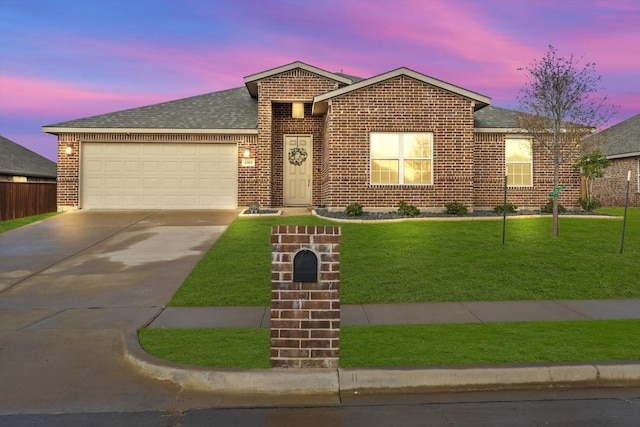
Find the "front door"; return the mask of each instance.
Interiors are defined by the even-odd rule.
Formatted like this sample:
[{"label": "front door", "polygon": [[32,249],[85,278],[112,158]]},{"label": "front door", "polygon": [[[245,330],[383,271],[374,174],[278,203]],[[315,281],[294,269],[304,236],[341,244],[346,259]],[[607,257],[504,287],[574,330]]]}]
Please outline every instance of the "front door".
[{"label": "front door", "polygon": [[311,135],[285,135],[284,140],[284,204],[288,206],[295,205],[309,206],[312,202],[312,159],[313,147]]}]

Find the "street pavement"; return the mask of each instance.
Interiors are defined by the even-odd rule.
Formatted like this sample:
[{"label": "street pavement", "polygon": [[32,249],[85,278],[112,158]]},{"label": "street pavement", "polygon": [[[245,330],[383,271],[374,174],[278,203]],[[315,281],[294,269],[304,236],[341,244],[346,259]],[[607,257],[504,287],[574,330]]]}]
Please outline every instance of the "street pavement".
[{"label": "street pavement", "polygon": [[[640,364],[634,362],[543,366],[489,366],[457,368],[436,367],[430,369],[250,370],[246,371],[206,369],[169,363],[144,353],[138,344],[136,330],[150,323],[151,327],[268,327],[267,307],[169,308],[164,307],[191,270],[237,215],[238,211],[148,211],[88,211],[65,213],[0,235],[0,414],[72,412],[140,411],[144,410],[290,404],[290,393],[297,394],[294,400],[300,403],[300,393],[312,404],[337,404],[343,391],[465,387],[567,384],[614,385],[640,383]],[[499,303],[469,302],[433,304],[373,305],[343,306],[342,314],[344,325],[620,318],[640,318],[640,300],[601,301],[554,301]]]}]

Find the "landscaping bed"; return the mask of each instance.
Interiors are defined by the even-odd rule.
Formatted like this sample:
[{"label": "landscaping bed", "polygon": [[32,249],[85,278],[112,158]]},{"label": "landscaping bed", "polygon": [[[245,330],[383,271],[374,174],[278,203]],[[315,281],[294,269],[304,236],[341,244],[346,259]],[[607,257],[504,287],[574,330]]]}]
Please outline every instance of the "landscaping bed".
[{"label": "landscaping bed", "polygon": [[[413,216],[401,215],[397,210],[393,210],[385,212],[371,211],[363,211],[362,215],[354,216],[349,215],[343,210],[336,211],[323,208],[319,208],[314,211],[317,216],[322,217],[344,220],[361,220],[365,221],[388,220],[393,220],[419,218],[454,218],[458,219],[473,218],[502,218],[504,214],[493,211],[476,210],[463,215],[450,214],[443,212],[426,212],[422,211],[418,214]],[[551,216],[551,214],[543,212],[540,210],[518,210],[515,212],[508,212],[506,217],[531,216]],[[603,213],[589,212],[581,211],[568,211],[559,215],[568,216],[580,215],[589,216],[603,216]]]}]

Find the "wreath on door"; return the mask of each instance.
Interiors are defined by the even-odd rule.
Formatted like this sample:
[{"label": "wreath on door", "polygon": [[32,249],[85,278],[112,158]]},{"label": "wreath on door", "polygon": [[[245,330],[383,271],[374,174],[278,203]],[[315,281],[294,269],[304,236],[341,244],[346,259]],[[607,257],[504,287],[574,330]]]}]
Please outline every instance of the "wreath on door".
[{"label": "wreath on door", "polygon": [[305,149],[300,147],[296,147],[289,150],[289,161],[291,164],[299,166],[300,165],[307,159],[308,155]]}]

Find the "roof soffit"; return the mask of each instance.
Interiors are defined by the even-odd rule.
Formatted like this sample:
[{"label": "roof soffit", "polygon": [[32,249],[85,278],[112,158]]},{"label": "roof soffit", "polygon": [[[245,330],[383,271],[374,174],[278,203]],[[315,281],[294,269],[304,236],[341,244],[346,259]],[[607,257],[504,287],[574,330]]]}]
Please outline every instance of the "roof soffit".
[{"label": "roof soffit", "polygon": [[350,85],[352,80],[342,75],[330,72],[298,61],[279,67],[244,77],[245,85],[253,98],[258,97],[258,82],[263,79],[296,69],[301,69],[310,72],[346,85]]}]

